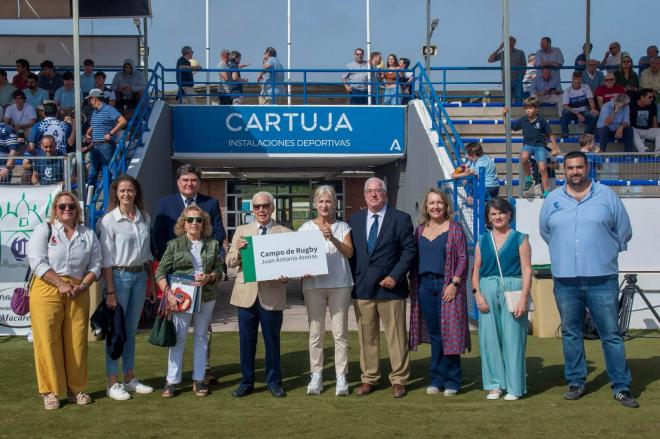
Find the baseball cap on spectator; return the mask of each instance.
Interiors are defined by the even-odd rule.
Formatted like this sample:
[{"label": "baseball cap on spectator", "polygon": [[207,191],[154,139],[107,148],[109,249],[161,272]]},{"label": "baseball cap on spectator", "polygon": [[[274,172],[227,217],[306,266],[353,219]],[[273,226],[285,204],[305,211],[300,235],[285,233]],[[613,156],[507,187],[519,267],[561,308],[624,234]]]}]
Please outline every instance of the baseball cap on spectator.
[{"label": "baseball cap on spectator", "polygon": [[87,97],[85,98],[88,99],[93,97],[96,98],[100,98],[104,96],[103,91],[97,88],[93,88],[95,89],[91,89]]}]

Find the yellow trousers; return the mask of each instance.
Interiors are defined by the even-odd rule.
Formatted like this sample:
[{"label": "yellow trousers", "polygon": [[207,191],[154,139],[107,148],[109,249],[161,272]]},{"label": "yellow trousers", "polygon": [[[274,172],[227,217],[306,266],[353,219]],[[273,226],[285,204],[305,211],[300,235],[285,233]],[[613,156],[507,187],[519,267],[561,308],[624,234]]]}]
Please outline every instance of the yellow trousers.
[{"label": "yellow trousers", "polygon": [[[64,397],[68,391],[75,393],[83,391],[87,384],[88,376],[87,358],[89,303],[89,295],[84,293],[72,299],[61,295],[56,287],[50,285],[36,276],[29,297],[36,373],[39,393],[53,393]],[[73,284],[79,284],[77,280],[69,279]]]}]

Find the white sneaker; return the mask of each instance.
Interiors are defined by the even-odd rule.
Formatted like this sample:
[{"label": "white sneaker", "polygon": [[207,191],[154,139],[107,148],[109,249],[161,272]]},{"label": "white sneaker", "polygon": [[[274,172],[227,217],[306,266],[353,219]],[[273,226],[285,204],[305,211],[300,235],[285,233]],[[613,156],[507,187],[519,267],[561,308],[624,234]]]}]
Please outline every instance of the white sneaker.
[{"label": "white sneaker", "polygon": [[120,401],[129,400],[131,397],[129,393],[124,388],[123,384],[119,383],[114,383],[111,387],[107,389],[107,396],[112,399]]},{"label": "white sneaker", "polygon": [[489,400],[497,400],[501,397],[502,391],[501,389],[497,389],[490,392],[486,395],[486,398]]},{"label": "white sneaker", "polygon": [[426,393],[430,395],[433,394],[438,394],[440,393],[440,389],[438,387],[431,385],[426,388]]},{"label": "white sneaker", "polygon": [[519,399],[519,396],[517,396],[510,394],[507,393],[504,397],[503,399],[506,401],[515,401]]},{"label": "white sneaker", "polygon": [[312,373],[310,381],[307,387],[307,395],[318,395],[321,393],[323,385],[322,382],[322,375],[319,373]]},{"label": "white sneaker", "polygon": [[453,389],[445,389],[443,394],[444,394],[445,397],[449,397],[454,396],[458,393],[458,391]]},{"label": "white sneaker", "polygon": [[349,388],[347,380],[345,375],[337,375],[336,384],[336,396],[348,396],[349,394]]},{"label": "white sneaker", "polygon": [[140,382],[137,378],[133,378],[130,382],[124,384],[124,389],[129,392],[135,392],[141,394],[147,394],[153,392],[153,387],[147,385]]}]

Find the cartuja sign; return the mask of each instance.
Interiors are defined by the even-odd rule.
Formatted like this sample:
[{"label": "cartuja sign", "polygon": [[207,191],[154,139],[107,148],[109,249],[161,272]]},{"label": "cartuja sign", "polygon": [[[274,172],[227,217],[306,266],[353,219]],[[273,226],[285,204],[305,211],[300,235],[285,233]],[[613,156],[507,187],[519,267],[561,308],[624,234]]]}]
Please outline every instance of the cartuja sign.
[{"label": "cartuja sign", "polygon": [[405,121],[405,108],[380,106],[372,107],[332,106],[325,107],[307,106],[176,106],[173,110],[173,137],[175,154],[238,154],[242,153],[291,154],[335,154],[402,155],[405,147],[404,127]]}]

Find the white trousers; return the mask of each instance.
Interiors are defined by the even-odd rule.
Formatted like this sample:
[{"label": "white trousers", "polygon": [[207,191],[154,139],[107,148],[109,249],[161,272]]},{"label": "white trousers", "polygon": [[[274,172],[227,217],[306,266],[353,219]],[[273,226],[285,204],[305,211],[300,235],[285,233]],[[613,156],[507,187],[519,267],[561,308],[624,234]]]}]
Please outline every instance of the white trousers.
[{"label": "white trousers", "polygon": [[207,354],[207,338],[208,328],[215,305],[215,300],[207,302],[201,302],[200,311],[193,313],[173,313],[172,317],[176,330],[177,345],[169,348],[168,361],[167,384],[177,384],[181,383],[184,350],[186,338],[191,322],[194,315],[193,350],[193,374],[192,379],[195,381],[202,381],[205,377]]},{"label": "white trousers", "polygon": [[304,295],[305,303],[308,311],[309,335],[310,370],[314,373],[321,373],[324,365],[324,342],[326,309],[330,310],[331,324],[335,350],[335,369],[337,375],[348,375],[348,312],[350,305],[352,287],[343,287],[341,288],[317,289],[304,289]]},{"label": "white trousers", "polygon": [[556,105],[559,117],[561,117],[563,108],[562,107],[562,95],[551,94],[549,95],[543,95],[541,96],[537,95],[537,98],[540,104],[548,103]]},{"label": "white trousers", "polygon": [[655,150],[656,152],[660,150],[660,128],[655,128],[643,129],[633,128],[633,137],[635,146],[639,152],[645,152],[646,148],[644,142],[646,140],[651,140],[655,142]]}]

